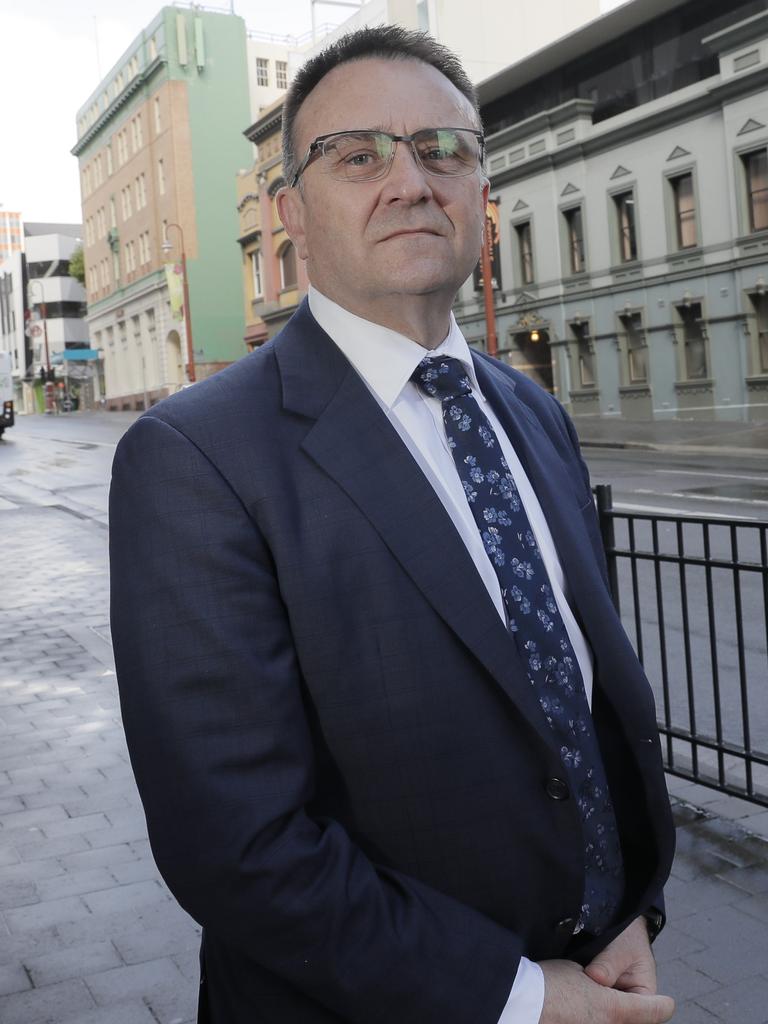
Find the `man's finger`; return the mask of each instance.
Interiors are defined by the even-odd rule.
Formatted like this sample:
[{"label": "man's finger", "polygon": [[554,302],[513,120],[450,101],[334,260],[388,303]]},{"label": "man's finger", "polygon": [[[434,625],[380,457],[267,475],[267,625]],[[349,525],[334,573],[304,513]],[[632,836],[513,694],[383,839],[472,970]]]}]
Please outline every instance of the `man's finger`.
[{"label": "man's finger", "polygon": [[610,956],[600,955],[591,962],[585,969],[585,974],[597,983],[606,987],[613,988],[624,968],[614,961]]},{"label": "man's finger", "polygon": [[616,1005],[621,1011],[621,1018],[622,1024],[664,1024],[672,1019],[675,1009],[675,1003],[673,999],[667,996],[657,996],[641,995],[616,991],[617,1000]]}]

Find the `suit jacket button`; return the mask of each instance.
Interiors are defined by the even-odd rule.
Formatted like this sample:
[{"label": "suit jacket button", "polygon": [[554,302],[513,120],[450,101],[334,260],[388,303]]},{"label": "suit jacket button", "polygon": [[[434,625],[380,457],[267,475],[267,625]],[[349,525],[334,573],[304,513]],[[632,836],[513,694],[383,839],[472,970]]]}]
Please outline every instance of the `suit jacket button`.
[{"label": "suit jacket button", "polygon": [[555,930],[559,938],[568,939],[572,937],[577,923],[573,917],[567,917],[556,923]]},{"label": "suit jacket button", "polygon": [[548,796],[553,800],[562,801],[568,799],[569,795],[569,788],[566,782],[558,778],[552,778],[547,781],[545,789]]}]

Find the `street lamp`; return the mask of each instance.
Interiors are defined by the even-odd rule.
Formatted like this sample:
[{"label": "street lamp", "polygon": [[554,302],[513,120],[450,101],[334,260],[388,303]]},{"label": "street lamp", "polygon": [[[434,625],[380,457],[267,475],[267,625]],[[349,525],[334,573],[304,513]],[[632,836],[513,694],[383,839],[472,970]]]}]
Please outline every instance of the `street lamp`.
[{"label": "street lamp", "polygon": [[[42,280],[31,279],[28,283],[30,294],[34,285],[40,288],[40,305],[42,314],[46,367],[46,382],[45,386],[46,408],[46,412],[53,412],[53,384],[51,378],[51,370],[49,346],[47,330],[47,305],[44,298],[44,289]],[[31,294],[30,296],[30,306],[32,303]]]},{"label": "street lamp", "polygon": [[181,240],[181,258],[183,281],[184,317],[185,323],[185,331],[187,347],[187,376],[190,383],[196,382],[196,378],[192,330],[185,247],[183,230],[178,223],[170,223],[165,226],[164,239],[161,246],[163,253],[168,254],[173,247],[168,237],[168,229],[173,228],[178,229]]}]

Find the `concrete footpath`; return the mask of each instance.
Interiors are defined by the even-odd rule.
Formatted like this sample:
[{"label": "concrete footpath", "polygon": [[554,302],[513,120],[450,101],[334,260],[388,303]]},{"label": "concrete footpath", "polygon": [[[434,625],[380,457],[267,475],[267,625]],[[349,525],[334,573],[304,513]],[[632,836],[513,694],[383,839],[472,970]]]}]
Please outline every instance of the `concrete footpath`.
[{"label": "concrete footpath", "polygon": [[[103,523],[57,506],[46,507],[5,502],[0,510],[2,565],[0,648],[0,1023],[14,1024],[190,1024],[195,1018],[199,929],[172,900],[153,863],[121,728],[108,628],[107,533]],[[768,1024],[768,811],[677,780],[670,780],[678,831],[678,851],[668,891],[669,925],[656,943],[661,988],[677,998],[677,1024]],[[754,445],[739,445],[735,428],[722,445],[768,451],[768,428]],[[706,445],[706,434],[690,432],[675,444]],[[663,444],[636,431],[624,443]],[[620,443],[615,423],[610,423],[610,441]]]}]

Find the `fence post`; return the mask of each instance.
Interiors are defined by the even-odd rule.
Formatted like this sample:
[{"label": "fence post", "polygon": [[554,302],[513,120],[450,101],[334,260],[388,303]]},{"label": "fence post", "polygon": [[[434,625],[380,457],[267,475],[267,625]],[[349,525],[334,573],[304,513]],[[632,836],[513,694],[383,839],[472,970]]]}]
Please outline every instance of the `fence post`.
[{"label": "fence post", "polygon": [[611,595],[617,612],[620,612],[619,582],[616,556],[614,552],[615,546],[615,535],[613,517],[612,488],[610,484],[597,484],[594,489],[596,500],[596,505],[604,551],[606,558]]}]

